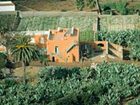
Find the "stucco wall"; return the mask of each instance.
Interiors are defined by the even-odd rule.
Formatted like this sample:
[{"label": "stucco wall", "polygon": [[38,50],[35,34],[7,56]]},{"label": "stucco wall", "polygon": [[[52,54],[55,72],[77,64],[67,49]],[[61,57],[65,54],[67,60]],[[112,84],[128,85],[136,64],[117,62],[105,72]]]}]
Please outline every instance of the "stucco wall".
[{"label": "stucco wall", "polygon": [[[79,44],[78,46],[79,40],[79,30],[77,29],[76,28],[73,35],[66,34],[68,35],[64,36],[64,34],[68,31],[64,30],[63,31],[53,30],[55,31],[51,30],[52,35],[51,33],[50,37],[49,39],[48,35],[42,35],[40,34],[32,36],[34,38],[35,44],[41,48],[45,48],[46,50],[46,54],[47,54],[50,61],[53,61],[53,57],[55,62],[79,62]],[[43,36],[44,40],[44,43],[41,43],[40,40]],[[58,53],[55,52],[55,47],[57,46],[58,48]]]}]

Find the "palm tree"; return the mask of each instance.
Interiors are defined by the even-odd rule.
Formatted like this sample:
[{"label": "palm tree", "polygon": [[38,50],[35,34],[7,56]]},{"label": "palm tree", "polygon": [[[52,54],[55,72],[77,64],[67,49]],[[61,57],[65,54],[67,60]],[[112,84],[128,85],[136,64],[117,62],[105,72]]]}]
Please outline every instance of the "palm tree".
[{"label": "palm tree", "polygon": [[22,66],[24,71],[24,83],[26,83],[26,64],[29,63],[34,59],[39,57],[38,50],[37,52],[37,47],[34,45],[30,43],[31,39],[30,37],[22,35],[23,36],[21,36],[18,38],[16,40],[13,47],[12,47],[11,51],[15,61],[20,62],[22,62]]}]

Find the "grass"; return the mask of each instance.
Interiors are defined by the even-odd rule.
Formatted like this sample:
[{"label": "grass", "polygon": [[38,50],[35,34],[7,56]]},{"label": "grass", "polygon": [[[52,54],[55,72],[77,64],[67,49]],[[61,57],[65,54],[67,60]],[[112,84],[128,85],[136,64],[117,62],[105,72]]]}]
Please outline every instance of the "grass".
[{"label": "grass", "polygon": [[[32,85],[33,84],[37,83],[38,78],[37,77],[37,76],[39,72],[43,67],[32,66],[28,66],[26,69],[27,78],[29,79],[29,83],[30,81]],[[14,71],[14,74],[13,75],[20,78],[23,78],[23,69],[21,66],[20,68],[16,68]]]},{"label": "grass", "polygon": [[74,5],[74,0],[25,0],[27,1],[22,1],[14,2],[17,4],[18,8],[18,9],[22,8],[22,10],[31,10],[29,9],[40,11],[53,11],[51,10],[55,11],[68,10],[68,11],[75,10],[76,10],[76,7]]}]

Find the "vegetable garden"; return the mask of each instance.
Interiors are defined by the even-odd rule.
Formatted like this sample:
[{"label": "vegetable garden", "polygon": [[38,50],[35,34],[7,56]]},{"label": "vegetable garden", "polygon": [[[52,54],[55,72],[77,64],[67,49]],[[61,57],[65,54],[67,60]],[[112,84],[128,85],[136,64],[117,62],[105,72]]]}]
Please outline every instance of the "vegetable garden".
[{"label": "vegetable garden", "polygon": [[[97,65],[95,69],[91,68],[76,68],[68,69],[60,67],[47,67],[40,71],[38,75],[38,81],[36,84],[32,85],[28,82],[26,85],[19,81],[14,81],[16,80],[6,78],[1,81],[0,88],[0,103],[3,105],[58,105],[123,105],[123,103],[129,101],[129,105],[136,105],[140,104],[139,96],[140,90],[140,68],[133,65],[124,64],[118,63],[108,63],[104,62],[102,63]],[[131,101],[132,98],[137,98],[135,99]]]},{"label": "vegetable garden", "polygon": [[132,59],[134,59],[139,60],[140,58],[140,48],[139,50],[140,46],[140,30],[127,30],[125,31],[121,31],[115,32],[117,31],[112,32],[114,31],[110,32],[100,32],[98,33],[98,37],[99,39],[97,40],[102,40],[100,41],[104,40],[118,44],[123,46],[124,47],[129,49],[130,53],[129,57]]},{"label": "vegetable garden", "polygon": [[[128,102],[128,105],[136,105],[140,104],[140,68],[133,65],[124,64],[118,63],[108,63],[104,62],[97,65],[96,68],[74,68],[70,69],[59,67],[47,67],[40,71],[37,78],[38,82],[33,85],[29,82],[24,85],[22,81],[18,81],[13,78],[9,78],[3,75],[3,71],[0,71],[0,76],[3,76],[0,81],[0,104],[5,105],[46,105],[124,105],[125,102]],[[6,19],[2,14],[0,17],[3,21],[0,21],[0,32],[2,28],[9,29],[9,31],[24,31],[33,30],[31,31],[54,29],[58,27],[67,27],[69,28],[73,26],[78,27],[82,30],[80,36],[80,41],[90,41],[94,40],[93,32],[92,30],[93,22],[96,22],[92,16],[77,16],[71,17],[55,16],[51,17],[47,16],[37,17],[38,16],[30,17],[22,17],[19,24],[15,15],[6,15]],[[140,59],[140,30],[125,30],[127,31],[112,32],[106,32],[100,31],[102,32],[97,33],[99,40],[106,40],[123,46],[130,49],[130,58],[138,60]],[[12,24],[14,20],[16,24]]]},{"label": "vegetable garden", "polygon": [[96,20],[92,17],[94,17],[94,15],[90,15],[84,16],[79,14],[78,16],[47,16],[49,17],[45,16],[41,16],[43,17],[38,16],[30,17],[24,17],[22,18],[20,23],[17,29],[17,31],[26,31],[30,30],[34,31],[38,30],[42,30],[57,29],[59,27],[65,28],[78,27],[80,30],[80,40],[86,40],[93,39],[94,41],[93,33],[92,29],[93,23],[96,23]]}]

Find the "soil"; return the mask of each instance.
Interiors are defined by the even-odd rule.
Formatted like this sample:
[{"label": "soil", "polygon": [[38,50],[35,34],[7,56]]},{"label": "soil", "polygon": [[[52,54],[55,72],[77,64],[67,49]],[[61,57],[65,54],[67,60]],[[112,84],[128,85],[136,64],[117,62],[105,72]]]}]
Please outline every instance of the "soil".
[{"label": "soil", "polygon": [[[17,1],[13,2],[16,4],[16,10],[27,11],[31,11],[29,10],[36,11],[64,11],[62,12],[69,11],[79,11],[76,9],[75,2],[77,0],[21,0],[23,1],[19,0],[21,1]],[[133,0],[133,3],[131,0],[127,0],[129,1],[129,5],[127,6],[132,7],[138,9],[140,9],[139,4],[140,6],[140,1],[138,0]],[[102,3],[105,3],[109,0],[99,0],[101,4]],[[82,10],[85,11],[90,11],[92,10],[86,7]],[[113,0],[117,2],[120,0]]]},{"label": "soil", "polygon": [[70,11],[74,10],[72,11],[76,10],[76,8],[74,4],[74,0],[28,0],[24,1],[19,1],[14,3],[17,5],[17,9],[24,10],[28,10],[43,11]]}]

